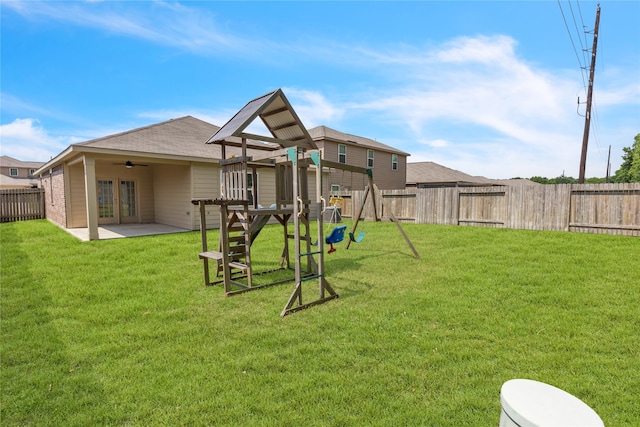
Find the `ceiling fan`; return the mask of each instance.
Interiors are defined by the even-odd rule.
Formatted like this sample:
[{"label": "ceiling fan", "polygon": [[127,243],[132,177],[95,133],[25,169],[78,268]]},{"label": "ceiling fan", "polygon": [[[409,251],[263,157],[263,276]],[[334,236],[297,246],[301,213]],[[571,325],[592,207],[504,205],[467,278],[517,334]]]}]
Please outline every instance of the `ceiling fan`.
[{"label": "ceiling fan", "polygon": [[141,166],[146,167],[149,165],[145,164],[137,164],[130,161],[126,161],[125,163],[112,163],[115,165],[123,165],[127,168],[132,168],[136,166]]}]

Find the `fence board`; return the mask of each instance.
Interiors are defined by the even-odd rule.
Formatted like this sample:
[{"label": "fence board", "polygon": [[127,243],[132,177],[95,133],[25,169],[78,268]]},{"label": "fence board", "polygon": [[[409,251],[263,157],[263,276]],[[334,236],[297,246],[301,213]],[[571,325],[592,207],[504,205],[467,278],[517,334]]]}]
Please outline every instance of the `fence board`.
[{"label": "fence board", "polygon": [[0,190],[0,223],[38,219],[44,218],[44,189],[7,189],[5,190]]}]

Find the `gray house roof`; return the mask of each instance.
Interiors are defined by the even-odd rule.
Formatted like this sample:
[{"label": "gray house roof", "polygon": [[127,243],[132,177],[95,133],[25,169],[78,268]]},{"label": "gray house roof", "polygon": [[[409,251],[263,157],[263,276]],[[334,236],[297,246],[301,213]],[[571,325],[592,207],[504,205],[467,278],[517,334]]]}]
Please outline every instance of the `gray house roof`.
[{"label": "gray house roof", "polygon": [[[71,145],[57,156],[45,164],[40,164],[36,176],[66,161],[71,160],[81,153],[92,153],[107,155],[132,156],[144,157],[146,163],[149,158],[216,162],[222,158],[222,147],[218,144],[205,144],[218,131],[220,127],[190,116],[183,117]],[[314,141],[329,140],[347,143],[406,156],[409,154],[373,140],[340,132],[325,126],[319,126],[308,131]],[[277,144],[253,140],[247,140],[248,156],[253,156],[279,148]],[[224,139],[231,142],[227,147],[227,155],[241,155],[240,138],[230,135]]]},{"label": "gray house roof", "polygon": [[9,156],[3,155],[0,158],[0,166],[2,167],[19,168],[36,169],[42,166],[45,162],[27,161],[22,161]]},{"label": "gray house roof", "polygon": [[0,188],[24,188],[37,187],[39,183],[39,180],[34,178],[17,178],[11,177],[4,175],[0,175]]},{"label": "gray house roof", "polygon": [[220,156],[220,148],[204,144],[206,140],[219,129],[219,127],[190,116],[180,118],[103,137],[74,145],[78,147],[89,148],[97,148],[138,152],[145,155],[154,154],[161,154],[194,157],[213,157]]},{"label": "gray house roof", "polygon": [[406,182],[408,186],[451,186],[455,185],[460,186],[489,186],[494,185],[498,186],[511,185],[539,185],[538,183],[525,179],[498,180],[494,180],[481,176],[472,176],[463,172],[449,168],[434,162],[418,162],[414,163],[407,163],[407,175]]},{"label": "gray house roof", "polygon": [[384,151],[405,156],[410,156],[410,154],[371,139],[354,135],[341,132],[326,126],[319,126],[309,130],[309,133],[314,141],[327,140],[331,140],[343,143],[349,143],[380,151]]},{"label": "gray house roof", "polygon": [[[210,144],[204,144],[214,133],[218,131],[219,127],[190,116],[167,121],[111,135],[72,145],[38,170],[36,175],[55,166],[78,153],[87,152],[132,156],[155,157],[161,159],[175,159],[204,161],[204,159],[219,160],[222,154],[220,145]],[[254,141],[248,141],[249,154],[254,154],[266,149],[273,150],[273,145]],[[227,147],[227,153],[241,155],[241,148],[234,147]]]}]

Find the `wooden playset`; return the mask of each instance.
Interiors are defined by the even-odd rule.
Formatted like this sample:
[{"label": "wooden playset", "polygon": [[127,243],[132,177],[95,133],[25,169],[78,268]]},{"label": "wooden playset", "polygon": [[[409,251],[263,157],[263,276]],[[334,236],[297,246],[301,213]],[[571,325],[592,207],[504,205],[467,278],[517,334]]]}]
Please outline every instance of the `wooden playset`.
[{"label": "wooden playset", "polygon": [[[295,282],[295,288],[281,313],[282,316],[337,298],[337,294],[325,277],[324,260],[324,244],[330,245],[330,253],[335,249],[333,245],[343,240],[346,232],[346,225],[334,227],[329,236],[324,236],[324,215],[327,206],[322,187],[324,168],[336,168],[366,175],[369,179],[362,205],[358,209],[347,246],[354,242],[362,241],[363,235],[354,236],[368,195],[372,196],[374,208],[376,195],[385,203],[378,189],[373,182],[372,170],[325,160],[281,90],[280,89],[250,101],[206,142],[222,145],[220,197],[215,199],[193,199],[192,203],[200,208],[202,251],[199,256],[203,261],[205,285],[223,283],[226,296],[286,282]],[[251,260],[251,248],[259,233],[272,217],[283,227],[283,248],[278,269],[254,272]],[[255,183],[259,168],[275,169],[275,202],[265,209],[260,205],[257,185],[249,191],[249,181]],[[206,206],[219,205],[220,217],[218,251],[209,251],[206,230]],[[294,276],[258,284],[254,283],[254,276],[280,270],[294,270]],[[245,130],[258,116],[272,135],[264,136],[245,132]],[[303,300],[303,284],[318,284],[318,295],[308,301]],[[247,155],[248,140],[264,142],[264,150],[258,154]],[[416,257],[420,257],[395,217],[387,211]],[[227,158],[227,146],[239,146],[242,150],[242,156]],[[216,277],[223,277],[212,282],[209,269],[209,260],[216,262]],[[309,174],[315,177],[315,192],[311,201]],[[291,246],[294,254],[293,267],[290,258]],[[293,223],[293,234],[288,226]],[[252,144],[252,149],[260,145]],[[374,216],[379,220],[377,211]]]}]

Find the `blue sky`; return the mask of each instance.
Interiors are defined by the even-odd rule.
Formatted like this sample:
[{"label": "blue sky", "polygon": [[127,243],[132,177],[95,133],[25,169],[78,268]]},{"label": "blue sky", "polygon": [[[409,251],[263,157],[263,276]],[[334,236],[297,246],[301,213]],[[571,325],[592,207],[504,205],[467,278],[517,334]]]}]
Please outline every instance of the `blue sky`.
[{"label": "blue sky", "polygon": [[[582,30],[593,30],[597,3],[589,1],[355,2],[107,2],[15,2],[1,1],[1,153],[24,160],[48,160],[68,145],[189,114],[221,126],[249,100],[281,87],[308,129],[321,124],[348,133],[371,138],[410,153],[409,162],[432,161],[470,174],[496,178],[578,175],[584,120],[577,112],[577,98],[585,102],[588,72],[580,67],[589,65],[592,36]],[[586,176],[605,176],[608,148],[611,144],[612,172],[620,166],[623,147],[629,147],[640,130],[640,1],[602,1],[594,91],[594,106]]]}]

